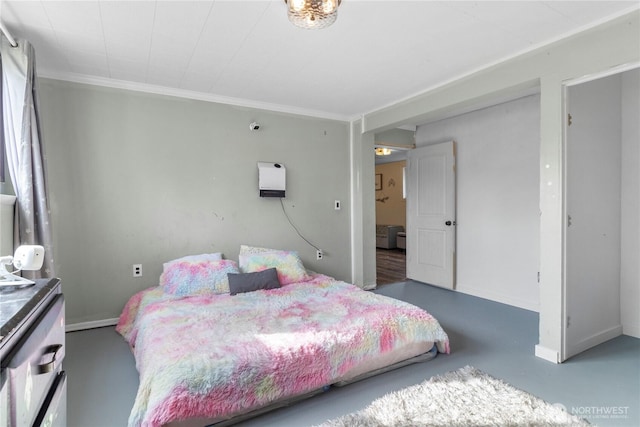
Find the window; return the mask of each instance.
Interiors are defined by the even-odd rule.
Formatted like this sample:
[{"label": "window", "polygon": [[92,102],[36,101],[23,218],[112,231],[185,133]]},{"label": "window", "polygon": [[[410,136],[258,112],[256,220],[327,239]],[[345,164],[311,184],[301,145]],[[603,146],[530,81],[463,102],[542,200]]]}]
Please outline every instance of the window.
[{"label": "window", "polygon": [[[0,184],[4,184],[5,180],[5,165],[6,161],[5,156],[5,146],[3,124],[3,117],[2,102],[0,104]],[[0,87],[0,102],[2,93],[1,88]]]},{"label": "window", "polygon": [[403,199],[406,199],[406,167],[403,167],[402,170],[402,195]]}]

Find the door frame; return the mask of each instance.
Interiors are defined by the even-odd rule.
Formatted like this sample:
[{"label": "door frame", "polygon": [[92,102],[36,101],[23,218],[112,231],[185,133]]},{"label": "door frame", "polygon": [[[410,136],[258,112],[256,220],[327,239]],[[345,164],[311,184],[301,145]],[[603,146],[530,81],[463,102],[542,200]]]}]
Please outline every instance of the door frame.
[{"label": "door frame", "polygon": [[561,306],[561,345],[558,363],[564,362],[569,356],[567,339],[568,311],[568,287],[567,264],[567,231],[569,223],[568,218],[568,205],[567,201],[568,187],[568,124],[568,114],[569,88],[575,86],[614,75],[623,73],[630,70],[640,68],[640,62],[624,64],[599,72],[571,79],[566,80],[562,82],[562,160],[563,165],[562,180],[562,187],[563,191],[562,200],[562,252],[561,295],[562,299]]}]

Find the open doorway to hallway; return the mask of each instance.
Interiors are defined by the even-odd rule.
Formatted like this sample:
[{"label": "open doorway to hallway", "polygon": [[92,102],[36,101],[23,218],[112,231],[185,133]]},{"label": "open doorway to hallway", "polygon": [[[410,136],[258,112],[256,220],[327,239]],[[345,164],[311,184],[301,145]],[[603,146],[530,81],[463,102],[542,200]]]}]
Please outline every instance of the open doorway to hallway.
[{"label": "open doorway to hallway", "polygon": [[394,129],[375,135],[375,184],[376,226],[376,284],[381,285],[406,281],[406,240],[405,236],[406,224],[406,207],[405,174],[407,151],[415,147],[413,130]]}]

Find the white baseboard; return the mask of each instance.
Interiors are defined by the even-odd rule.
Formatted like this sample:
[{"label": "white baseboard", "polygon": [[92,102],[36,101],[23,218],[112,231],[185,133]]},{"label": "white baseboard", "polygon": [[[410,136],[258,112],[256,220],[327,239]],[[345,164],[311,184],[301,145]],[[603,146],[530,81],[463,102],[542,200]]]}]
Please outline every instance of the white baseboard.
[{"label": "white baseboard", "polygon": [[110,326],[113,326],[117,324],[119,319],[117,318],[113,318],[109,319],[105,319],[101,320],[84,322],[69,324],[66,325],[66,332],[70,332],[91,329]]},{"label": "white baseboard", "polygon": [[505,304],[516,307],[535,312],[539,312],[539,305],[538,301],[531,301],[495,292],[488,291],[485,289],[476,288],[471,286],[466,286],[463,284],[456,284],[455,290],[461,293]]},{"label": "white baseboard", "polygon": [[[622,334],[623,330],[622,325],[617,325],[592,335],[586,338],[572,346],[571,347],[570,357],[576,355],[580,353],[614,338]],[[569,348],[567,348],[567,352],[569,352]]]},{"label": "white baseboard", "polygon": [[559,352],[539,345],[535,345],[535,356],[548,361],[554,363],[558,364],[560,359]]}]

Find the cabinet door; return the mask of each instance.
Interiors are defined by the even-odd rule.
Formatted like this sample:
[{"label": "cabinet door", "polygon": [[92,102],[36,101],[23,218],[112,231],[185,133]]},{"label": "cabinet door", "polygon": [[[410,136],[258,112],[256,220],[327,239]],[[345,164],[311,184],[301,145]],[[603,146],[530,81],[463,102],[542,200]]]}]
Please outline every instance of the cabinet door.
[{"label": "cabinet door", "polygon": [[66,427],[66,401],[67,387],[66,374],[63,370],[57,377],[34,423],[34,426],[51,427]]},{"label": "cabinet door", "polygon": [[8,377],[9,391],[11,406],[10,425],[21,426],[29,426],[33,424],[43,404],[59,373],[64,355],[65,332],[64,323],[64,297],[60,294],[54,299],[31,327],[24,334],[19,342],[7,357],[6,372]]},{"label": "cabinet door", "polygon": [[0,427],[9,426],[9,401],[8,397],[9,393],[9,387],[7,375],[7,371],[3,369],[0,373]]}]

